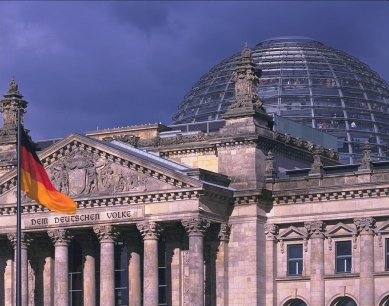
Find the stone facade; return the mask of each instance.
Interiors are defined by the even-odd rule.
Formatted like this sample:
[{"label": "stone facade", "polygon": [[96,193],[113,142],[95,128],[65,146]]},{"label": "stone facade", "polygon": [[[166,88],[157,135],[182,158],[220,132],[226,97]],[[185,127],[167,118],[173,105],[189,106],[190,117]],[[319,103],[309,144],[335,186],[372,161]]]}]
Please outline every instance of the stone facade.
[{"label": "stone facade", "polygon": [[[43,151],[39,156],[55,187],[75,200],[78,206],[77,213],[70,216],[58,215],[23,196],[22,203],[22,293],[23,305],[133,305],[140,306],[175,305],[205,306],[216,305],[264,305],[271,306],[301,305],[334,306],[349,298],[358,306],[389,305],[389,208],[389,162],[371,162],[369,145],[365,145],[362,165],[340,165],[335,151],[270,131],[271,122],[255,92],[260,73],[253,63],[250,50],[246,47],[235,73],[236,99],[225,115],[226,124],[219,132],[160,137],[169,127],[154,125],[88,132],[86,136],[72,134]],[[15,253],[16,172],[11,160],[0,163],[0,274],[0,305],[13,305],[15,301]],[[9,152],[15,144],[15,129],[7,122],[2,129],[13,130],[0,135],[1,152]],[[6,105],[11,98],[18,102],[22,98],[14,80],[1,105]]]}]

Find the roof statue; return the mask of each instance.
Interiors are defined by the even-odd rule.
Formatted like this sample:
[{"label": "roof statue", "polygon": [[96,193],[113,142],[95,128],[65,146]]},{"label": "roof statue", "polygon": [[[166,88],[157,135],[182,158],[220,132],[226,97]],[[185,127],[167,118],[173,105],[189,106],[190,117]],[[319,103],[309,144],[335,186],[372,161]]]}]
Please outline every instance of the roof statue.
[{"label": "roof statue", "polygon": [[14,76],[13,76],[8,88],[8,92],[6,93],[11,94],[17,93],[15,94],[20,94],[18,90],[18,85],[15,80]]},{"label": "roof statue", "polygon": [[240,112],[251,112],[254,110],[263,110],[262,103],[259,99],[258,94],[258,90],[259,80],[261,76],[261,70],[257,66],[254,61],[252,57],[252,52],[247,43],[241,53],[241,58],[237,64],[233,72],[233,79],[235,83],[235,100],[232,102],[225,115],[227,116],[233,113]]}]

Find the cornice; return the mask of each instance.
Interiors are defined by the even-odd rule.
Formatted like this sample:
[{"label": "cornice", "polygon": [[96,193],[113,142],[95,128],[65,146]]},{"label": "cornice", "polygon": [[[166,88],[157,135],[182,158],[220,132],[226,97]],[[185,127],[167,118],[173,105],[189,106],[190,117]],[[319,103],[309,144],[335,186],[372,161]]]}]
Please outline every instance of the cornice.
[{"label": "cornice", "polygon": [[339,191],[339,187],[335,186],[332,186],[331,190],[322,191],[325,189],[329,189],[328,187],[324,188],[316,188],[318,189],[315,193],[314,188],[309,188],[309,193],[307,193],[306,189],[302,189],[299,191],[294,192],[294,194],[285,194],[285,191],[273,192],[273,198],[274,204],[302,203],[313,202],[320,202],[342,200],[357,199],[379,197],[385,197],[389,195],[389,187],[378,187],[372,188],[367,186],[365,187],[362,185],[355,185],[346,191],[343,185],[343,190]]}]

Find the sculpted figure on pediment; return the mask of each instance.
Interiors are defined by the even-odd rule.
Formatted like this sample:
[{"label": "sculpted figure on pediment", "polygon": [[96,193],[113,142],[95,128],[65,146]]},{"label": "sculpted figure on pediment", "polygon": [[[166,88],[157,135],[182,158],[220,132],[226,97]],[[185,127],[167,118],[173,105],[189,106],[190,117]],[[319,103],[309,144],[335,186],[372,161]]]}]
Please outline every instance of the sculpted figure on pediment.
[{"label": "sculpted figure on pediment", "polygon": [[120,165],[114,163],[96,154],[78,148],[67,155],[61,158],[50,166],[47,171],[52,183],[56,189],[65,194],[73,196],[95,194],[108,194],[116,192],[141,191],[147,190],[148,182],[146,175],[141,174],[134,170],[126,168]]}]

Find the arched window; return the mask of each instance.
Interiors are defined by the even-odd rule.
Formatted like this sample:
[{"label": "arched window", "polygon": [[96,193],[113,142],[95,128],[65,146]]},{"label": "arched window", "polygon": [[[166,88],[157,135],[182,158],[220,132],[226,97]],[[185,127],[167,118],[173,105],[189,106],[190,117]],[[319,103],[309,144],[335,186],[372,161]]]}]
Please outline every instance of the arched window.
[{"label": "arched window", "polygon": [[307,306],[307,304],[303,301],[299,299],[293,299],[295,300],[291,300],[286,303],[285,306]]},{"label": "arched window", "polygon": [[335,306],[357,306],[356,302],[352,299],[348,297],[344,297],[346,298],[343,298],[336,302],[337,303],[333,305]]}]

